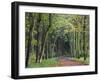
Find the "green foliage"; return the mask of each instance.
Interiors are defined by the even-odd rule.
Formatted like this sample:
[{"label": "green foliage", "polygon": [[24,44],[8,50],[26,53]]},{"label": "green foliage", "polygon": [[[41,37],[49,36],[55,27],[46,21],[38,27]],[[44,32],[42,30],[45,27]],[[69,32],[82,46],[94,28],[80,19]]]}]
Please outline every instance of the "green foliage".
[{"label": "green foliage", "polygon": [[32,68],[45,67],[52,67],[56,65],[57,64],[57,60],[54,58],[50,59],[44,60],[40,63],[35,63],[34,60],[29,61],[29,65],[28,68]]},{"label": "green foliage", "polygon": [[28,63],[29,65],[33,64],[36,58],[35,59],[35,54],[33,53],[31,53],[29,58],[30,58]]},{"label": "green foliage", "polygon": [[48,18],[49,20],[49,14],[45,13],[43,14],[42,15],[42,20],[46,27],[47,26],[49,25]]},{"label": "green foliage", "polygon": [[37,40],[33,39],[35,40],[32,40],[32,45],[35,45],[36,47],[37,43]]},{"label": "green foliage", "polygon": [[[29,54],[29,65],[28,67],[46,67],[53,65],[57,63],[55,59],[54,58],[61,56],[69,56],[73,58],[74,58],[79,61],[83,61],[85,64],[89,64],[89,30],[89,16],[87,15],[70,14],[66,14],[44,13],[34,13],[26,12],[25,15],[25,49],[30,48],[29,50],[31,50]],[[31,44],[29,48],[28,46],[28,42],[30,37],[31,39]],[[29,29],[33,26],[32,32],[30,33],[31,30]],[[38,59],[39,63],[36,63],[36,58]],[[40,57],[42,58],[37,58]],[[43,60],[41,59],[44,58]],[[42,60],[41,62],[39,61]]]},{"label": "green foliage", "polygon": [[84,64],[87,64],[88,66],[89,62],[89,57],[86,58],[86,60],[84,60],[84,57],[80,57],[82,58],[77,59],[79,58],[72,58],[72,60],[78,61]]}]

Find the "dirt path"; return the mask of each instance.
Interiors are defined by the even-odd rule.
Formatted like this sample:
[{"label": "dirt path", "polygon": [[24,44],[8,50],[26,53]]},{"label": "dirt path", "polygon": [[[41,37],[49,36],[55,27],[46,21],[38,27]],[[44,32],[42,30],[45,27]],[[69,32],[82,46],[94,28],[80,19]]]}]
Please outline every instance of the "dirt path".
[{"label": "dirt path", "polygon": [[82,65],[86,65],[83,63],[78,61],[72,60],[68,58],[63,57],[59,57],[61,58],[58,58],[58,62],[57,66],[75,66]]}]

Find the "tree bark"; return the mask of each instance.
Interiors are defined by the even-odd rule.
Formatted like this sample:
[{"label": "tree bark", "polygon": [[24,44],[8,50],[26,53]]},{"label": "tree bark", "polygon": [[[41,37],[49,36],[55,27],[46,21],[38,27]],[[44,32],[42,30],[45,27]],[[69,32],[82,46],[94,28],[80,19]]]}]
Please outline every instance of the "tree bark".
[{"label": "tree bark", "polygon": [[42,57],[44,52],[46,41],[47,37],[49,32],[48,32],[51,27],[51,14],[49,14],[49,25],[44,36],[43,44],[42,45],[40,54],[39,59],[39,64],[42,60]]},{"label": "tree bark", "polygon": [[31,19],[32,23],[31,23],[28,35],[29,39],[28,37],[28,43],[26,56],[25,65],[27,68],[28,64],[29,56],[31,44],[32,38],[32,36],[33,24],[34,21],[33,20],[32,14],[29,14],[29,18]]},{"label": "tree bark", "polygon": [[39,58],[40,48],[39,40],[40,42],[39,38],[40,40],[40,31],[39,31],[41,19],[41,14],[39,12],[37,20],[37,27],[36,25],[37,29],[37,45],[36,54],[36,58],[35,63],[38,63],[39,62]]},{"label": "tree bark", "polygon": [[83,36],[83,40],[84,46],[83,44],[84,56],[84,60],[86,60],[86,39],[85,35],[86,37],[85,33],[86,25],[85,27],[85,22],[86,16],[84,16],[84,24],[83,31],[84,29]]}]

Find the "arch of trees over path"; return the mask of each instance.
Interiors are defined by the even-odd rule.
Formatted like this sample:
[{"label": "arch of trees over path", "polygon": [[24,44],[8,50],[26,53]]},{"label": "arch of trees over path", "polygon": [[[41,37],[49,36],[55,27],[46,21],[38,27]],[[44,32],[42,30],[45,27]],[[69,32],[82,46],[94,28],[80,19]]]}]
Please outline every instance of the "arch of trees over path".
[{"label": "arch of trees over path", "polygon": [[25,66],[28,67],[41,67],[56,66],[60,66],[81,65],[85,65],[89,64],[89,15],[68,14],[64,14],[48,13],[38,13],[26,12],[25,15],[25,57]]}]

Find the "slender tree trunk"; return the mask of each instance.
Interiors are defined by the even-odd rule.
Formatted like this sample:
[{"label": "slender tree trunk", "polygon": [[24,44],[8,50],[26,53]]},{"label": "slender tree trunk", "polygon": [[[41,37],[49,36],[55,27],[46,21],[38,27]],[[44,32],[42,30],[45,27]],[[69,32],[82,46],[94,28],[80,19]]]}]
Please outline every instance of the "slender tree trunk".
[{"label": "slender tree trunk", "polygon": [[48,40],[46,46],[46,51],[45,58],[48,59],[48,52],[49,48],[47,47],[49,47],[48,42]]},{"label": "slender tree trunk", "polygon": [[78,60],[80,57],[80,44],[79,46],[80,35],[79,37],[80,33],[78,32],[77,31],[78,36],[76,37],[78,38],[77,42],[78,46],[77,45],[78,50],[77,48],[78,52],[78,55],[77,53]]},{"label": "slender tree trunk", "polygon": [[72,58],[73,54],[72,49],[73,51],[72,47],[73,43],[72,42],[72,34],[74,33],[70,32],[69,33],[69,39],[70,51],[70,55]]},{"label": "slender tree trunk", "polygon": [[45,35],[44,36],[44,40],[42,45],[40,54],[39,59],[39,64],[42,60],[42,58],[44,51],[47,38],[49,32],[48,32],[51,27],[51,14],[49,14],[49,25],[47,30],[46,31]]},{"label": "slender tree trunk", "polygon": [[39,38],[40,40],[40,30],[39,32],[41,19],[41,14],[39,12],[37,20],[37,45],[36,54],[36,58],[35,62],[38,63],[39,61],[39,57],[40,49],[40,45],[39,40],[40,42]]},{"label": "slender tree trunk", "polygon": [[55,44],[57,40],[57,37],[55,37],[55,38],[52,45],[52,54],[54,57],[55,50],[54,52],[55,46]]},{"label": "slender tree trunk", "polygon": [[76,31],[75,29],[74,36],[74,55],[76,58],[76,47],[77,49],[76,44]]},{"label": "slender tree trunk", "polygon": [[33,20],[32,14],[29,14],[29,16],[32,22],[31,23],[28,36],[28,43],[26,56],[25,64],[26,68],[28,66],[29,56],[31,44],[32,38],[32,36],[33,24],[34,21]]},{"label": "slender tree trunk", "polygon": [[84,16],[84,25],[83,29],[84,29],[83,37],[83,41],[84,45],[83,44],[84,56],[84,60],[86,60],[86,36],[85,32],[86,34],[85,30],[86,28],[85,24],[86,16]]},{"label": "slender tree trunk", "polygon": [[72,57],[74,57],[74,32],[72,32]]}]

